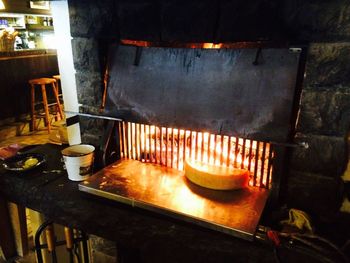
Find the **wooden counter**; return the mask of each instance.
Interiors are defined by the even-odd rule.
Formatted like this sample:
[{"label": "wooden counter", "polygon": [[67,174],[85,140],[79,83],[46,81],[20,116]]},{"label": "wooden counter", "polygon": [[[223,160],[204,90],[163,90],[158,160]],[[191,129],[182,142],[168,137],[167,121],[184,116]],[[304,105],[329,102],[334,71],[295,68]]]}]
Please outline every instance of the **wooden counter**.
[{"label": "wooden counter", "polygon": [[56,51],[54,50],[21,50],[23,51],[4,52],[0,52],[0,84],[0,119],[11,118],[13,117],[18,118],[20,115],[29,113],[30,107],[30,90],[28,84],[29,79],[41,77],[50,77],[53,75],[59,74]]}]

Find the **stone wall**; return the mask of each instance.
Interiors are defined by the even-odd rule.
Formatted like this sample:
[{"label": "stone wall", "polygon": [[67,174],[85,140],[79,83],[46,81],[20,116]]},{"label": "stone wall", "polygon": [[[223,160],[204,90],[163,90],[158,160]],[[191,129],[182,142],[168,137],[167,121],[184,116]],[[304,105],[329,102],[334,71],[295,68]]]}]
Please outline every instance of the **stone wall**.
[{"label": "stone wall", "polygon": [[[300,104],[300,111],[297,123],[295,141],[304,141],[309,143],[309,149],[297,148],[292,151],[289,160],[287,191],[284,195],[287,206],[298,208],[319,216],[328,215],[338,210],[342,200],[342,182],[340,178],[345,168],[347,157],[346,136],[349,132],[350,116],[350,2],[346,0],[323,1],[307,0],[285,0],[281,4],[281,12],[286,23],[293,33],[296,42],[309,44],[305,76]],[[98,113],[101,101],[104,54],[108,51],[103,49],[109,41],[113,41],[117,38],[111,25],[117,25],[113,20],[115,8],[115,1],[87,1],[69,0],[70,17],[74,60],[78,93],[78,100],[89,112]],[[98,145],[104,129],[104,122],[90,119],[82,119],[81,126],[83,142]],[[96,256],[108,258],[107,262],[114,259],[113,244],[108,243],[110,248],[108,254],[97,244],[93,250]],[[96,238],[94,242],[100,243],[105,241]]]},{"label": "stone wall", "polygon": [[296,38],[310,43],[308,54],[297,128],[296,141],[306,141],[311,146],[307,149],[300,148],[293,150],[290,163],[287,199],[288,206],[297,207],[319,215],[325,215],[338,210],[342,200],[342,183],[340,177],[344,171],[348,157],[346,139],[350,126],[350,73],[350,23],[350,3],[344,0],[330,1],[305,1],[289,0],[285,6],[285,16],[290,27],[294,30]]},{"label": "stone wall", "polygon": [[[349,130],[350,113],[350,3],[346,0],[324,1],[306,0],[286,0],[280,3],[282,13],[286,23],[293,34],[296,42],[309,43],[305,77],[304,81],[295,141],[307,141],[310,147],[306,149],[298,148],[292,151],[289,164],[289,173],[287,185],[286,201],[289,206],[299,208],[318,215],[322,215],[337,211],[341,203],[342,197],[342,185],[340,177],[345,169],[347,154],[345,138]],[[104,53],[103,45],[118,38],[113,27],[118,25],[114,20],[115,1],[87,1],[69,0],[74,61],[75,65],[79,102],[91,112],[97,113],[101,102]],[[88,119],[83,119],[82,124],[83,142],[98,144],[103,131],[104,122]]]}]

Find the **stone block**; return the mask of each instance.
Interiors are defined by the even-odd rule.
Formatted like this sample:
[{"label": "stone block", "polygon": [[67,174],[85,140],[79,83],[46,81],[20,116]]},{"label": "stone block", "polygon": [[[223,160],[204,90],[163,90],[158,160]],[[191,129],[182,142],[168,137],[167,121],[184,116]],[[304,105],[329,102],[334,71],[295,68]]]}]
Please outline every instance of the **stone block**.
[{"label": "stone block", "polygon": [[345,40],[350,38],[350,2],[347,0],[323,1],[307,0],[303,1],[297,0],[286,0],[284,7],[284,14],[283,16],[287,25],[292,31],[297,39],[310,42],[334,40]]},{"label": "stone block", "polygon": [[93,38],[88,38],[76,37],[72,39],[72,45],[74,65],[76,71],[101,72],[100,71],[100,64],[98,50],[98,44],[97,39]]},{"label": "stone block", "polygon": [[293,149],[291,159],[290,166],[293,170],[306,172],[309,173],[316,173],[328,177],[338,178],[342,175],[346,167],[347,159],[347,144],[345,138],[339,137],[297,134],[294,142],[307,142],[309,147],[307,149],[300,147]]},{"label": "stone block", "polygon": [[344,86],[349,90],[350,84],[350,74],[346,74],[346,72],[350,72],[350,42],[342,42],[340,43],[317,43],[311,44],[308,51],[308,55],[306,67],[306,77],[304,82],[304,86],[309,89],[310,88],[314,89],[319,87]]},{"label": "stone block", "polygon": [[297,130],[305,134],[309,133],[314,134],[333,136],[339,136],[344,137],[349,132],[350,124],[350,88],[334,90],[329,88],[321,91],[309,90],[304,90],[302,94],[299,119],[298,118]]},{"label": "stone block", "polygon": [[[80,119],[80,126],[82,137],[82,141],[85,143],[91,144],[99,146],[101,145],[101,139],[104,133],[105,127],[105,121],[101,119],[91,118],[93,117],[87,117],[81,116]],[[80,109],[80,112],[88,113],[93,115],[97,115],[100,114],[100,108],[98,107],[91,106],[85,105],[81,105],[79,111]]]},{"label": "stone block", "polygon": [[118,34],[117,29],[117,24],[115,21],[114,17],[116,17],[116,1],[104,0],[94,1],[96,0],[87,0],[83,1],[77,0],[68,0],[69,8],[70,21],[71,33],[72,37],[114,37]]},{"label": "stone block", "polygon": [[337,211],[342,203],[342,193],[343,189],[342,182],[339,178],[333,178],[325,177],[319,174],[306,173],[293,170],[291,170],[289,174],[287,193],[287,203],[288,207],[300,209],[310,213],[313,213],[319,215],[328,215]]},{"label": "stone block", "polygon": [[76,75],[76,83],[77,87],[78,101],[80,104],[93,106],[100,105],[101,105],[102,95],[102,91],[103,89],[101,77],[99,73],[85,72],[77,72]]}]

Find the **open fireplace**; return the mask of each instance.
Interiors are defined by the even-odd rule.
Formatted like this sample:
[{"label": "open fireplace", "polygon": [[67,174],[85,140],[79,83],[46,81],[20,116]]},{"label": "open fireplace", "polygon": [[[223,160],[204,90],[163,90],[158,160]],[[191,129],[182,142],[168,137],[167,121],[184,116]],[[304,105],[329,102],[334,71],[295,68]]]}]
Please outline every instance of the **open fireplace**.
[{"label": "open fireplace", "polygon": [[[79,190],[184,220],[249,240],[253,239],[267,200],[273,202],[277,200],[284,171],[285,152],[288,147],[304,147],[291,142],[291,137],[294,133],[298,101],[300,96],[300,75],[303,71],[302,48],[268,42],[230,43],[221,44],[205,43],[172,43],[123,40],[110,48],[106,74],[104,95],[102,105],[104,115],[115,119],[106,131],[108,145],[104,145],[104,156],[106,165],[112,160],[117,161],[102,169],[90,179],[79,185]],[[189,163],[197,171],[212,169],[240,170],[247,172],[249,182],[243,189],[231,190],[211,190],[194,183],[185,176]]]}]

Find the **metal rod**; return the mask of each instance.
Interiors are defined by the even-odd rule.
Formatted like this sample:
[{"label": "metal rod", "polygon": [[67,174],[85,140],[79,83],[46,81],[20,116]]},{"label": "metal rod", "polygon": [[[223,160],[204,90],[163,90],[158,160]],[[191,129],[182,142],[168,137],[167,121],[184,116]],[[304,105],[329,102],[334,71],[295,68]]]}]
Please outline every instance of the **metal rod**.
[{"label": "metal rod", "polygon": [[169,135],[168,128],[166,128],[166,145],[165,160],[165,165],[168,166],[168,149]]},{"label": "metal rod", "polygon": [[248,162],[248,170],[251,171],[251,165],[252,157],[253,141],[251,140],[248,141],[250,142],[249,147]]},{"label": "metal rod", "polygon": [[214,151],[213,155],[214,161],[214,166],[216,163],[216,152],[217,142],[216,144],[217,140],[217,136],[215,133],[214,138]]},{"label": "metal rod", "polygon": [[154,163],[156,164],[158,163],[157,154],[157,128],[156,126],[152,126],[154,127],[154,141],[153,139],[154,143],[154,157],[155,155],[154,161],[155,159]]},{"label": "metal rod", "polygon": [[254,186],[256,186],[257,180],[257,171],[258,167],[259,155],[259,142],[256,141],[256,145],[255,158],[254,173]]},{"label": "metal rod", "polygon": [[198,136],[199,138],[198,133],[197,131],[195,134],[196,138],[195,136],[195,160],[198,160]]},{"label": "metal rod", "polygon": [[139,160],[139,138],[140,136],[138,134],[138,125],[140,124],[135,123],[135,134],[134,132],[135,138],[135,146],[136,160]]},{"label": "metal rod", "polygon": [[271,145],[269,145],[269,149],[268,162],[268,168],[266,182],[266,186],[268,190],[270,187],[270,180],[272,169],[271,170],[272,166],[273,159],[272,155],[273,157],[273,146]]},{"label": "metal rod", "polygon": [[121,158],[124,158],[124,145],[122,133],[122,122],[118,122],[119,139],[119,146],[121,147],[119,147]]},{"label": "metal rod", "polygon": [[220,152],[220,165],[223,165],[223,158],[224,144],[224,136],[222,135],[220,135],[221,139],[220,146],[221,151]]},{"label": "metal rod", "polygon": [[148,128],[149,137],[148,135],[149,140],[148,138],[149,144],[148,142],[149,146],[149,159],[151,163],[153,162],[152,147],[152,142],[151,131],[151,127],[152,126],[148,125],[147,124]]},{"label": "metal rod", "polygon": [[237,167],[237,162],[238,152],[239,138],[237,137],[235,137],[235,143],[234,158],[234,167]]},{"label": "metal rod", "polygon": [[171,168],[175,167],[174,166],[173,160],[174,158],[174,130],[172,127],[171,132]]},{"label": "metal rod", "polygon": [[101,115],[97,115],[93,114],[83,113],[71,111],[64,111],[65,113],[75,115],[86,117],[88,117],[100,119],[110,120],[119,121],[123,121],[123,119],[114,117],[107,116]]},{"label": "metal rod", "polygon": [[135,159],[134,150],[134,134],[133,123],[129,122],[129,128],[130,134],[129,132],[130,140],[130,145],[131,155],[131,159]]},{"label": "metal rod", "polygon": [[129,130],[129,123],[127,122],[125,122],[125,127],[126,131],[125,132],[126,142],[127,148],[126,146],[127,152],[126,152],[127,154],[127,158],[130,158],[130,145]]},{"label": "metal rod", "polygon": [[231,142],[232,137],[230,135],[228,138],[227,156],[226,165],[228,168],[230,165],[230,160],[231,150],[231,146],[232,140]]},{"label": "metal rod", "polygon": [[160,127],[160,142],[159,140],[160,146],[160,164],[163,165],[163,157],[162,159],[163,151],[163,127]]},{"label": "metal rod", "polygon": [[183,146],[183,170],[184,168],[186,158],[186,154],[187,140],[187,134],[185,129],[184,131]]},{"label": "metal rod", "polygon": [[190,131],[190,148],[189,157],[192,158],[192,141],[193,131]]},{"label": "metal rod", "polygon": [[144,123],[143,128],[143,132],[144,146],[144,150],[143,154],[144,158],[144,161],[147,162],[147,145],[146,130],[146,126]]},{"label": "metal rod", "polygon": [[265,159],[266,147],[266,142],[264,142],[263,145],[263,149],[261,159],[262,164],[261,162],[260,177],[261,175],[260,180],[260,187],[265,187],[263,183],[264,181],[265,172],[264,174]]},{"label": "metal rod", "polygon": [[179,169],[179,165],[180,153],[180,131],[181,130],[177,129],[177,169]]},{"label": "metal rod", "polygon": [[242,169],[246,168],[244,167],[245,157],[245,151],[246,143],[246,139],[243,139],[242,154],[242,158],[241,169]]},{"label": "metal rod", "polygon": [[284,147],[289,147],[294,148],[301,147],[307,149],[309,148],[309,144],[306,142],[289,143],[277,142],[269,141],[268,143],[275,145],[281,146]]},{"label": "metal rod", "polygon": [[211,146],[210,148],[211,144],[211,140],[212,134],[209,134],[208,139],[208,164],[210,164],[211,149]]},{"label": "metal rod", "polygon": [[204,158],[204,133],[201,133],[201,161],[203,164]]}]

